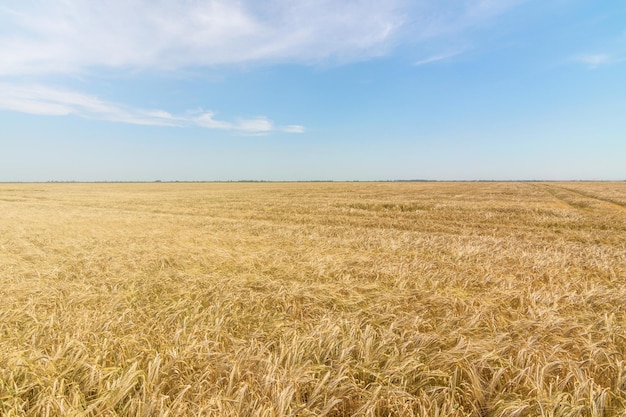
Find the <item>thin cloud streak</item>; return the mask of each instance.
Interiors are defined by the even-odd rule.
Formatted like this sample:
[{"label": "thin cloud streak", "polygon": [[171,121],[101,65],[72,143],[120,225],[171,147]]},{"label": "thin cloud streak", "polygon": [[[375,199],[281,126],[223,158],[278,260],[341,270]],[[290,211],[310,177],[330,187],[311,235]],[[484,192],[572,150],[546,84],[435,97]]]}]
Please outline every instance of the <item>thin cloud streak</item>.
[{"label": "thin cloud streak", "polygon": [[234,123],[215,119],[215,112],[202,112],[199,116],[189,113],[185,115],[175,115],[163,110],[149,110],[133,108],[109,102],[104,101],[96,97],[64,89],[57,89],[44,86],[19,86],[6,83],[0,83],[0,109],[38,115],[61,116],[76,115],[84,118],[139,125],[181,127],[197,126],[209,129],[233,131],[248,135],[266,135],[274,132],[297,133],[303,133],[306,129],[301,125],[277,126],[270,120],[263,116],[246,119],[241,119]]},{"label": "thin cloud streak", "polygon": [[434,55],[423,59],[418,61],[413,64],[415,66],[420,66],[437,62],[446,60],[453,57],[460,55],[463,51],[456,51],[454,52],[446,53]]},{"label": "thin cloud streak", "polygon": [[211,111],[207,111],[189,120],[199,126],[211,129],[236,131],[245,135],[265,135],[277,131],[287,133],[305,133],[305,127],[300,125],[277,126],[269,119],[264,116],[259,116],[249,119],[241,119],[234,123],[215,119],[215,113]]}]

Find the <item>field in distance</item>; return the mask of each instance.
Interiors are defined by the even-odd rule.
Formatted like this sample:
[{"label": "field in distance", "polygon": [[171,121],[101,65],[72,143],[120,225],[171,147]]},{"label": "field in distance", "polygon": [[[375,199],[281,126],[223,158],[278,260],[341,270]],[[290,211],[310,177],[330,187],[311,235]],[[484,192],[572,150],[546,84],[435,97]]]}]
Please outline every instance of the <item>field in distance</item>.
[{"label": "field in distance", "polygon": [[578,183],[296,183],[8,184],[0,184],[0,416],[464,416],[626,416],[626,182]]}]

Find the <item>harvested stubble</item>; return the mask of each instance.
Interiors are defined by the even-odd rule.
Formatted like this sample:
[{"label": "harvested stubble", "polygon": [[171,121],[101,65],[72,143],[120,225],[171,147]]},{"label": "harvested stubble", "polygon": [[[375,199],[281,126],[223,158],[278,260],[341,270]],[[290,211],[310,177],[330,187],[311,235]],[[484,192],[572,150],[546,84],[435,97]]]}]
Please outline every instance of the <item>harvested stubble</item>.
[{"label": "harvested stubble", "polygon": [[0,414],[4,416],[422,416],[626,416],[626,183],[457,183],[163,184],[0,184]]}]

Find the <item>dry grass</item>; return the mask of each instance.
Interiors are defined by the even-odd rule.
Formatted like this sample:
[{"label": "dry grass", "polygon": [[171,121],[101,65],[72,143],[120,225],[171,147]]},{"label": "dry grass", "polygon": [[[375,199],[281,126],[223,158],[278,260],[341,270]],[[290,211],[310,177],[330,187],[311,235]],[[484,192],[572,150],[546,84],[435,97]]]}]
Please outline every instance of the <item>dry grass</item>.
[{"label": "dry grass", "polygon": [[0,416],[419,416],[626,416],[626,183],[410,183],[330,184],[0,184]]}]

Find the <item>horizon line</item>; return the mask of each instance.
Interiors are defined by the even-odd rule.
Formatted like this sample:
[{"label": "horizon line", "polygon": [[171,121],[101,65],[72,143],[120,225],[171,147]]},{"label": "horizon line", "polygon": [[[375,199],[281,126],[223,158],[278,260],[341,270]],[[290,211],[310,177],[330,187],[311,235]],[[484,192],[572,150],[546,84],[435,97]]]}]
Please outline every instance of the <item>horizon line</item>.
[{"label": "horizon line", "polygon": [[626,182],[626,179],[616,179],[612,180],[608,179],[511,179],[507,180],[501,179],[453,179],[449,180],[437,179],[403,179],[381,180],[331,180],[327,179],[319,180],[260,180],[244,179],[242,180],[137,180],[56,180],[34,181],[0,181],[0,184],[102,184],[156,184],[161,183],[165,184],[184,183],[379,183],[402,182],[424,183],[429,182],[507,182],[511,183],[518,182]]}]

